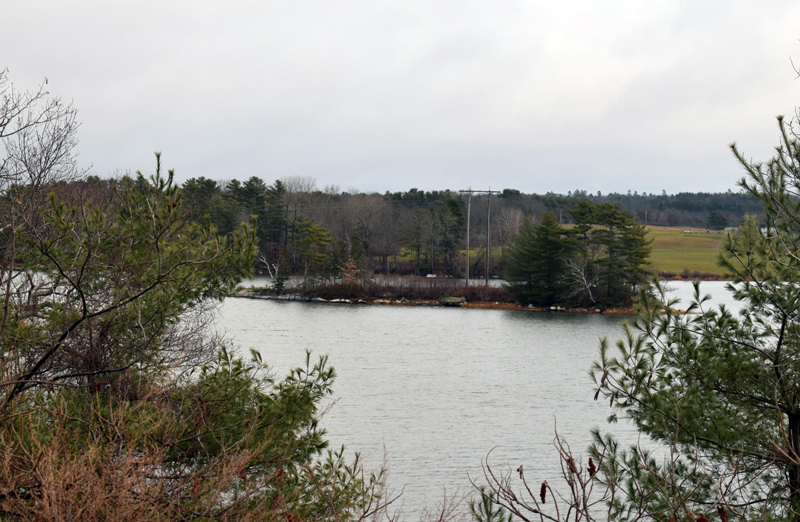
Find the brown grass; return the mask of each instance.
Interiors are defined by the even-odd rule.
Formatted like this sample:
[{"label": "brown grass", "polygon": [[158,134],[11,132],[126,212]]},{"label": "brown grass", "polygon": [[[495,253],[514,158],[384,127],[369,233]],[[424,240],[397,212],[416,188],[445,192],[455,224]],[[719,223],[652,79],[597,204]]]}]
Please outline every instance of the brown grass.
[{"label": "brown grass", "polygon": [[412,301],[429,300],[433,301],[446,297],[464,297],[469,301],[512,303],[513,299],[510,293],[500,286],[491,286],[479,285],[466,287],[462,279],[417,277],[415,276],[385,278],[377,277],[364,281],[360,285],[346,284],[335,284],[321,285],[309,290],[303,294],[309,297],[319,297],[325,299],[332,299],[339,298],[368,300],[375,299],[389,299],[398,300],[403,299]]}]

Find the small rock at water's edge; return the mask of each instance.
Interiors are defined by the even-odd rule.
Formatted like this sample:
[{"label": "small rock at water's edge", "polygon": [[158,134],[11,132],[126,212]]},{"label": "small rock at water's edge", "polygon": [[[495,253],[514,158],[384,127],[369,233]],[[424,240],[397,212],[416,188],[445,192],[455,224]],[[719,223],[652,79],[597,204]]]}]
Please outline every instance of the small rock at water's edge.
[{"label": "small rock at water's edge", "polygon": [[443,306],[460,306],[467,303],[466,297],[444,297],[439,300],[439,304]]}]

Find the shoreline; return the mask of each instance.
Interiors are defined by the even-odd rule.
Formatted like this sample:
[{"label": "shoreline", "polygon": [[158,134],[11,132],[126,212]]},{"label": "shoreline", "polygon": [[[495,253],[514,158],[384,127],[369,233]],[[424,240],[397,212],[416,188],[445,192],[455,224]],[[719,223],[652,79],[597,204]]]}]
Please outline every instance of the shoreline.
[{"label": "shoreline", "polygon": [[397,306],[431,306],[445,308],[457,308],[503,310],[534,312],[549,312],[579,314],[595,314],[624,316],[637,314],[633,309],[623,308],[595,309],[577,308],[573,309],[558,306],[544,307],[524,306],[513,303],[491,302],[479,301],[452,303],[439,300],[407,299],[325,299],[317,297],[305,297],[298,294],[289,294],[281,296],[258,295],[246,290],[241,290],[228,296],[232,298],[278,301],[312,302],[329,304],[348,305]]},{"label": "shoreline", "polygon": [[[541,307],[530,305],[524,306],[512,302],[490,301],[468,301],[464,298],[418,299],[400,298],[335,298],[327,299],[319,297],[307,297],[299,294],[271,295],[266,295],[259,293],[257,288],[251,287],[240,287],[227,297],[249,299],[280,301],[294,301],[349,305],[400,306],[417,306],[454,307],[476,309],[522,311],[533,312],[549,312],[579,314],[598,314],[618,316],[629,316],[636,315],[636,311],[632,308],[567,308],[559,306]],[[715,274],[702,277],[687,277],[681,274],[670,277],[662,274],[658,276],[658,281],[675,281],[679,282],[694,281],[729,281],[729,279]]]}]

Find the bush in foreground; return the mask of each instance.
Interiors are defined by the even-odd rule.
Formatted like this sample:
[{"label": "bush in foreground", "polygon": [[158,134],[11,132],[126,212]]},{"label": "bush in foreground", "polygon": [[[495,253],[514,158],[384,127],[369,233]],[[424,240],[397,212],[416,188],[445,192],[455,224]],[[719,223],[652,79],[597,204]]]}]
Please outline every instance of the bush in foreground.
[{"label": "bush in foreground", "polygon": [[240,279],[249,274],[255,261],[255,233],[247,224],[225,237],[188,219],[171,173],[163,176],[158,162],[155,175],[105,181],[81,176],[74,164],[74,111],[40,91],[28,95],[10,88],[3,71],[0,76],[0,136],[6,156],[0,162],[0,312],[0,519],[5,521],[136,520],[358,520],[379,511],[383,475],[365,475],[358,458],[346,463],[342,451],[330,451],[317,422],[321,401],[329,394],[334,373],[323,358],[276,381],[256,352],[249,363],[230,355],[211,329],[214,302],[229,294]]},{"label": "bush in foreground", "polygon": [[497,473],[487,464],[484,469],[493,501],[525,520],[641,520],[686,521],[729,520],[800,521],[800,289],[800,141],[780,118],[781,142],[775,158],[766,163],[750,163],[734,148],[735,155],[749,174],[739,185],[761,202],[767,222],[762,229],[749,217],[738,234],[727,235],[719,261],[734,278],[733,294],[744,306],[738,317],[725,307],[710,308],[698,285],[688,313],[682,313],[664,296],[641,295],[638,319],[626,328],[626,337],[613,350],[604,342],[592,373],[598,387],[595,398],[607,400],[613,409],[612,421],[619,416],[630,418],[645,437],[639,445],[622,449],[613,438],[597,433],[586,464],[573,456],[564,440],[557,438],[566,488],[527,482],[529,474],[519,467],[520,488],[515,488],[512,472]]}]

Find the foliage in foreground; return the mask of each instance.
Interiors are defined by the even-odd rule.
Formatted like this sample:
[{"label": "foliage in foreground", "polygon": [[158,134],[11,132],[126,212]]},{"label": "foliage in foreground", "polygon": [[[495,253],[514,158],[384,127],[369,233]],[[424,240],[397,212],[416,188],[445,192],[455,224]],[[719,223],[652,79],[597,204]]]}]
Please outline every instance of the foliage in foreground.
[{"label": "foliage in foreground", "polygon": [[[378,509],[382,475],[364,476],[359,460],[347,464],[341,452],[328,451],[323,432],[316,425],[321,400],[329,394],[334,375],[324,358],[275,382],[256,354],[249,365],[219,349],[218,338],[208,337],[206,309],[210,299],[223,297],[252,264],[254,250],[248,229],[224,239],[183,219],[178,190],[158,172],[150,179],[125,180],[101,193],[106,199],[101,207],[86,199],[80,207],[63,202],[68,197],[51,193],[39,224],[20,217],[15,235],[8,242],[14,255],[6,258],[4,306],[0,426],[0,517],[4,520],[138,520],[359,519]],[[7,211],[16,216],[14,202],[29,186],[11,189]]]},{"label": "foliage in foreground", "polygon": [[83,390],[69,389],[52,394],[31,392],[26,398],[27,411],[4,421],[0,439],[0,514],[3,520],[164,520],[357,520],[379,509],[381,475],[364,476],[358,457],[348,464],[342,451],[327,451],[323,431],[318,428],[315,416],[322,398],[328,394],[334,374],[323,358],[316,364],[293,370],[287,378],[275,383],[257,358],[248,365],[222,351],[219,358],[197,374],[142,390],[144,395],[133,402],[119,397],[108,387],[88,396]]},{"label": "foliage in foreground", "polygon": [[[81,206],[69,205],[53,191],[38,223],[22,218],[9,244],[14,255],[6,258],[4,304],[5,316],[0,333],[3,348],[0,414],[0,517],[4,520],[134,520],[360,519],[377,509],[382,475],[364,476],[359,460],[347,464],[341,452],[326,451],[327,443],[317,424],[320,403],[329,393],[334,374],[324,360],[293,371],[284,381],[274,381],[256,353],[249,365],[220,349],[217,338],[208,336],[208,301],[224,296],[238,279],[249,271],[254,257],[253,240],[248,228],[225,239],[182,218],[179,191],[158,171],[149,181],[140,175],[99,193],[107,199],[101,207],[86,199]],[[31,186],[10,189],[8,212],[15,216],[14,200]]]},{"label": "foliage in foreground", "polygon": [[383,475],[364,475],[359,459],[346,463],[342,451],[330,451],[317,422],[323,400],[329,395],[334,374],[324,358],[293,371],[284,380],[275,380],[256,352],[249,364],[230,355],[211,327],[213,305],[250,272],[256,258],[254,230],[246,224],[224,236],[189,219],[171,173],[162,176],[159,162],[154,175],[105,181],[83,177],[74,165],[75,109],[47,99],[46,92],[21,93],[9,87],[4,71],[0,76],[0,137],[6,156],[0,159],[0,362],[0,520],[290,520],[358,520],[379,510]]},{"label": "foliage in foreground", "polygon": [[735,154],[749,175],[739,184],[762,203],[767,226],[762,229],[749,218],[736,234],[728,234],[719,261],[732,275],[734,296],[744,305],[738,317],[725,307],[711,308],[698,287],[686,314],[665,298],[663,288],[658,296],[641,293],[636,321],[626,327],[626,337],[613,350],[604,342],[592,373],[598,388],[596,398],[607,399],[613,408],[612,421],[619,416],[629,418],[646,438],[637,446],[622,449],[612,437],[596,433],[586,466],[573,456],[563,439],[557,438],[566,489],[560,490],[544,481],[539,488],[527,482],[523,468],[518,469],[521,486],[515,488],[512,472],[498,473],[485,463],[486,478],[495,503],[525,520],[661,520],[702,522],[707,520],[800,521],[800,297],[800,142],[780,118],[781,142],[774,159],[765,164],[748,162],[734,147]]}]

